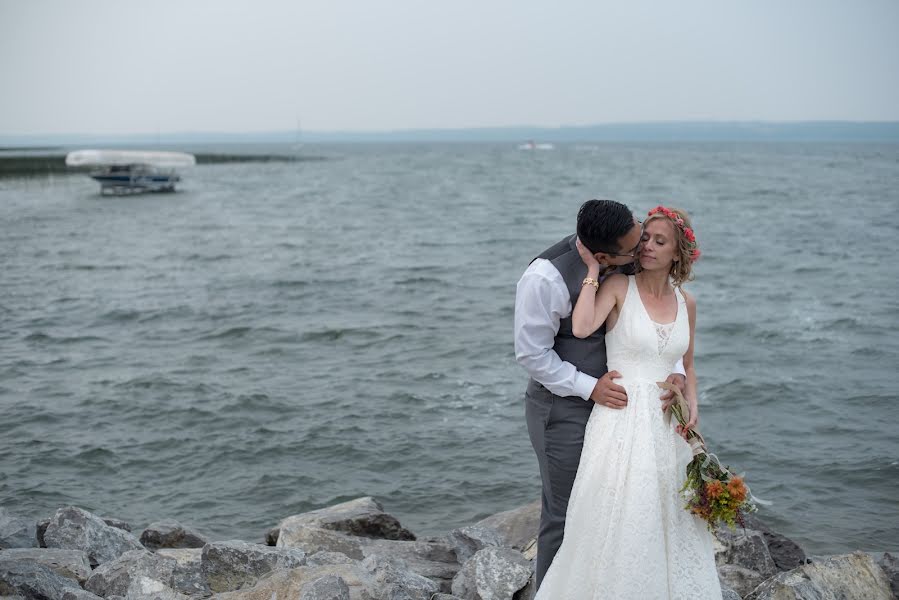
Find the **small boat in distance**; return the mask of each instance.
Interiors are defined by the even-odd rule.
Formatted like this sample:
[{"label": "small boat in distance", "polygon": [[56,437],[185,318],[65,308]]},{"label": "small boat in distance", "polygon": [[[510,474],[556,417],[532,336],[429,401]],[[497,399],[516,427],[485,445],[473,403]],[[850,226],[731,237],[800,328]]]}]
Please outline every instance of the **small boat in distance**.
[{"label": "small boat in distance", "polygon": [[191,154],[176,152],[139,151],[117,150],[80,150],[69,153],[66,157],[66,165],[76,167],[97,167],[89,175],[101,184],[101,194],[127,194],[149,192],[173,192],[180,177],[173,169],[196,165],[195,157]]},{"label": "small boat in distance", "polygon": [[518,146],[518,150],[553,150],[555,145],[548,143],[536,143],[532,140],[529,140],[526,144],[522,144]]}]

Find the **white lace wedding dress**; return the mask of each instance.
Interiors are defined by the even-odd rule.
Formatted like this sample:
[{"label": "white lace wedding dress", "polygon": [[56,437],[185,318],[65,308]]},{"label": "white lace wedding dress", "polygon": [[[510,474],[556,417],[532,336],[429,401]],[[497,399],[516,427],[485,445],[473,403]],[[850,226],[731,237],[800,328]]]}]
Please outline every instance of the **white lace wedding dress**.
[{"label": "white lace wedding dress", "polygon": [[584,446],[567,511],[563,542],[539,588],[535,600],[701,600],[722,598],[714,557],[713,539],[703,520],[685,510],[679,491],[685,479],[685,468],[693,456],[690,447],[674,430],[674,426],[661,410],[659,382],[665,380],[688,347],[690,334],[686,305],[682,294],[677,290],[678,308],[676,320],[667,326],[652,321],[639,295],[634,276],[629,277],[627,296],[614,329],[606,334],[608,368],[622,373],[622,379],[615,381],[627,389],[628,403],[624,410],[595,405],[586,428]]}]

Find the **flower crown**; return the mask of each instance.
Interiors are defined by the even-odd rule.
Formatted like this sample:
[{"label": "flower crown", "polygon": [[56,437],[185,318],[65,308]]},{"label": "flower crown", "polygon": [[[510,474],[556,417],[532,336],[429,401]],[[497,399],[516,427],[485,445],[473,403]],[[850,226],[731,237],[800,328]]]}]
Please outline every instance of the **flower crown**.
[{"label": "flower crown", "polygon": [[660,213],[674,222],[682,231],[688,243],[688,246],[691,251],[690,257],[692,262],[698,260],[701,254],[696,241],[695,235],[692,229],[686,225],[683,218],[673,211],[663,206],[659,205],[648,212],[648,216]]}]

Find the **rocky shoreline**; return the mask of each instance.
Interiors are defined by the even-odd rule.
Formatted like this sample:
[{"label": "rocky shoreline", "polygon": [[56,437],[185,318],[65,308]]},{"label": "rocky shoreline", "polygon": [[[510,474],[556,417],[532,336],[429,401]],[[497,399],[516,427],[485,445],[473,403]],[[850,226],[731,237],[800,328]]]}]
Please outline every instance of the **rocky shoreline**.
[{"label": "rocky shoreline", "polygon": [[[129,524],[112,518],[102,518],[76,507],[62,507],[48,519],[36,523],[0,508],[0,600],[196,600],[208,598],[223,600],[528,600],[534,596],[532,576],[540,508],[537,502],[497,514],[441,536],[419,539],[370,496],[287,518],[263,534],[265,542],[255,543],[238,540],[215,541],[171,519],[152,523],[136,535]],[[810,559],[795,542],[767,528],[760,520],[751,517],[745,528],[717,530],[716,560],[725,600],[747,599],[756,600],[895,599],[899,593],[899,564],[889,552],[877,557],[861,552]]]}]

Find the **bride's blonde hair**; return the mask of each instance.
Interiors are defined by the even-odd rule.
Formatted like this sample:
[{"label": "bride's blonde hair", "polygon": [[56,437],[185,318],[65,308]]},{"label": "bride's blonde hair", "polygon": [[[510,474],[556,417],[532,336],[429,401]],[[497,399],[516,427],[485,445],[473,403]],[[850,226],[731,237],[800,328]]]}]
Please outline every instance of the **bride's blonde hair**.
[{"label": "bride's blonde hair", "polygon": [[675,235],[677,247],[677,252],[669,273],[674,286],[679,287],[694,278],[692,265],[701,255],[692,227],[690,218],[687,212],[682,209],[670,207],[658,206],[650,211],[643,223],[644,228],[652,221],[665,219],[671,222]]}]

